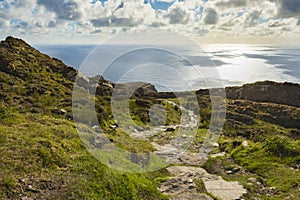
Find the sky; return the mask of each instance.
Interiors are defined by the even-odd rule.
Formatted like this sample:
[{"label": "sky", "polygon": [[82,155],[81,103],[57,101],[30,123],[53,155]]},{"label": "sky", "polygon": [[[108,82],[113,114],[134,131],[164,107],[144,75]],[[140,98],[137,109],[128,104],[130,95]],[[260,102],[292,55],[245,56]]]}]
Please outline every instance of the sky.
[{"label": "sky", "polygon": [[0,38],[3,39],[8,35],[22,38],[31,43],[38,44],[94,44],[120,33],[141,32],[151,29],[160,30],[170,30],[204,43],[259,43],[268,44],[272,43],[299,44],[300,40],[300,0],[0,0]]}]

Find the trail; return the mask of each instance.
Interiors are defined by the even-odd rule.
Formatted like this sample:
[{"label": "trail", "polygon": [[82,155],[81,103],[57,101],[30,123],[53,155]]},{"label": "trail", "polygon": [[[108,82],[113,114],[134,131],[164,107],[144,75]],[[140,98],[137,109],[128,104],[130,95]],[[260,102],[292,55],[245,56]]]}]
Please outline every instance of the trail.
[{"label": "trail", "polygon": [[175,165],[181,165],[179,166],[171,166],[167,168],[172,177],[162,183],[158,189],[163,193],[171,196],[171,200],[211,200],[212,198],[205,194],[198,194],[196,186],[196,181],[202,181],[207,192],[223,200],[232,200],[239,199],[246,191],[240,183],[236,182],[227,182],[219,176],[207,173],[207,171],[200,167],[207,159],[207,154],[193,153],[182,148],[182,144],[190,143],[193,139],[194,135],[188,134],[180,134],[171,143],[163,144],[158,144],[158,137],[162,138],[168,134],[168,130],[177,130],[181,128],[183,131],[190,129],[197,128],[198,124],[198,117],[191,111],[171,101],[166,102],[174,106],[178,106],[181,110],[182,119],[180,125],[175,125],[160,126],[149,130],[133,129],[131,137],[139,139],[151,141],[156,150],[155,153],[166,160],[166,162]]}]

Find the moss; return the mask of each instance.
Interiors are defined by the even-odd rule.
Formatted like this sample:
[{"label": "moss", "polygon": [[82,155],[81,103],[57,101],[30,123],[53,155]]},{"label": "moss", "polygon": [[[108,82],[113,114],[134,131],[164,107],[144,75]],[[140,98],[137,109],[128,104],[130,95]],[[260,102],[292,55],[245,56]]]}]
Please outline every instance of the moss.
[{"label": "moss", "polygon": [[288,137],[276,135],[276,136],[269,138],[264,146],[264,148],[268,151],[269,151],[275,155],[280,157],[299,157],[300,155],[300,141],[289,139]]},{"label": "moss", "polygon": [[206,193],[207,192],[203,181],[201,180],[194,180],[194,182],[196,186],[197,192],[200,193]]}]

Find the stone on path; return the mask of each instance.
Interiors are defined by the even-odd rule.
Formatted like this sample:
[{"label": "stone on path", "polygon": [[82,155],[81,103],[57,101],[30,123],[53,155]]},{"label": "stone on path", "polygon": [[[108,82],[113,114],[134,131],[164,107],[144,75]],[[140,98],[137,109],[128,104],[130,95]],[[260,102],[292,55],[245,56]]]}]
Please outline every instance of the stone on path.
[{"label": "stone on path", "polygon": [[210,174],[204,169],[199,167],[181,166],[172,166],[167,168],[167,170],[173,177],[163,182],[159,189],[164,194],[172,195],[172,199],[179,199],[185,195],[186,195],[186,198],[181,198],[182,199],[193,199],[197,200],[199,198],[191,198],[195,195],[190,194],[197,194],[197,190],[194,180],[202,180],[204,184],[206,191],[217,197],[222,200],[233,200],[241,198],[241,196],[247,192],[242,185],[237,182],[229,182],[225,181],[222,177],[216,175]]},{"label": "stone on path", "polygon": [[172,197],[171,200],[214,200],[211,197],[205,194],[193,193],[185,193],[187,194],[182,194]]},{"label": "stone on path", "polygon": [[199,154],[200,153],[194,153],[186,152],[179,157],[180,164],[182,164],[190,166],[199,166],[203,164],[207,161],[207,156]]},{"label": "stone on path", "polygon": [[184,175],[196,177],[195,176],[201,177],[206,174],[208,174],[208,172],[202,168],[197,167],[181,166],[170,166],[172,167],[168,167],[167,170],[169,173],[175,176]]},{"label": "stone on path", "polygon": [[222,179],[218,180],[214,180],[204,181],[204,184],[207,191],[208,192],[219,198],[223,200],[230,200],[239,199],[245,192],[246,194],[246,189],[244,189],[242,185],[237,182],[228,182]]},{"label": "stone on path", "polygon": [[[197,153],[188,152],[181,146],[186,143],[192,143],[190,138],[187,134],[183,134],[179,139],[175,140],[168,144],[160,145],[155,142],[151,143],[156,150],[155,153],[162,158],[164,158],[167,163],[185,165],[187,166],[172,166],[167,168],[168,172],[173,176],[162,183],[158,189],[164,194],[171,195],[171,200],[211,200],[213,199],[205,194],[198,194],[195,181],[202,181],[206,191],[219,198],[222,200],[232,200],[239,199],[246,191],[240,183],[236,182],[228,182],[222,179],[222,177],[208,173],[207,171],[200,167],[191,167],[194,166],[201,166],[207,159],[207,153],[211,152],[211,147],[208,148],[204,148]],[[155,136],[157,133],[166,134],[165,130],[174,132],[177,127],[188,127],[190,128],[197,127],[197,117],[191,111],[179,106],[182,111],[186,116],[182,123],[176,127],[172,126],[162,126],[147,130],[129,127],[133,130],[131,137],[136,139],[149,140],[149,137]],[[212,143],[212,147],[219,147],[219,143]],[[225,152],[220,154],[216,154],[213,156],[225,156]],[[168,102],[170,103],[177,106],[174,102]]]}]

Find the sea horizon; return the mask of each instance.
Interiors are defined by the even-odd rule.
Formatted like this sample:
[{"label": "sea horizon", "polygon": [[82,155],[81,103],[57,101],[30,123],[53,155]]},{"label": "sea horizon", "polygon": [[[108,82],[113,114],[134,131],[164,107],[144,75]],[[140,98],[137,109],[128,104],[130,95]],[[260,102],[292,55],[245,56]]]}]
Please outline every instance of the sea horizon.
[{"label": "sea horizon", "polygon": [[[103,72],[104,67],[100,66],[101,70],[84,69],[85,62],[90,54],[98,54],[101,50],[102,57],[112,56],[119,57],[117,50],[129,48],[130,45],[109,45],[101,46],[89,44],[85,45],[78,44],[56,45],[43,45],[33,45],[41,52],[61,60],[66,64],[80,71],[87,76],[92,76],[101,75],[108,80],[115,83],[136,82],[148,82],[155,85],[159,91],[177,90],[181,91],[210,88],[205,82],[210,81],[212,86],[216,83],[216,87],[225,86],[223,87],[236,86],[240,86],[244,84],[260,81],[268,81],[283,82],[300,83],[300,69],[297,63],[300,63],[300,46],[256,45],[230,44],[215,44],[203,45],[201,48],[204,52],[188,52],[182,51],[181,56],[197,63],[197,65],[193,65],[194,70],[182,76],[176,72],[170,74],[167,61],[159,61],[160,66],[156,65],[149,66],[145,65],[140,69],[136,69],[133,63],[126,63],[126,59],[122,59],[111,68],[111,66]],[[207,78],[201,74],[195,76],[195,69],[205,70],[213,64],[206,64],[207,59],[212,60],[214,67],[219,74],[219,78],[211,77]],[[184,72],[191,68],[182,68],[191,64],[181,64],[186,61],[178,60],[178,64],[173,64],[180,66]],[[148,52],[139,51],[139,55],[150,54],[151,59],[155,58],[155,50]],[[97,66],[102,65],[100,60],[89,62],[91,66],[96,62]],[[178,86],[178,80],[182,80],[183,86]],[[144,47],[136,45],[137,50]],[[147,59],[143,62],[150,62]],[[124,67],[124,63],[129,66]],[[162,65],[167,66],[162,68]]]}]

